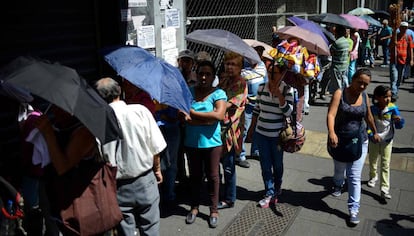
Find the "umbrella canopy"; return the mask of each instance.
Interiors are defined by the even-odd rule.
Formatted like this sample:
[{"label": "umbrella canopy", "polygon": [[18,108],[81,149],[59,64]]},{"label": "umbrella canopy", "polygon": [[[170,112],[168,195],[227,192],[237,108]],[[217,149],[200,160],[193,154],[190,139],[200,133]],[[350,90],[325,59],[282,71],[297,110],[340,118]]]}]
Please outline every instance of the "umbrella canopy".
[{"label": "umbrella canopy", "polygon": [[[293,16],[291,17],[286,18],[295,25],[318,34],[323,38],[328,45],[329,45],[329,41],[326,35],[327,30],[321,26],[311,21],[309,21],[305,19],[300,18],[300,17]],[[331,39],[332,41],[336,41],[335,40],[334,36],[330,33],[332,35],[333,39]],[[326,32],[322,31],[325,30]]]},{"label": "umbrella canopy", "polygon": [[347,20],[353,27],[351,28],[357,29],[368,30],[368,25],[366,21],[357,16],[352,15],[348,14],[340,14],[340,16],[341,16]]},{"label": "umbrella canopy", "polygon": [[269,51],[273,49],[273,47],[263,42],[253,39],[243,39],[243,41],[247,43],[249,46],[253,47],[253,48],[257,46],[261,46],[265,49],[262,56],[267,58],[271,60],[273,59],[268,53]]},{"label": "umbrella canopy", "polygon": [[103,50],[104,58],[113,69],[121,76],[136,86],[147,92],[151,97],[159,102],[187,112],[189,112],[193,98],[184,78],[178,68],[175,67],[162,59],[161,60],[142,48],[134,46],[119,46],[121,47],[108,48]]},{"label": "umbrella canopy", "polygon": [[362,15],[372,14],[376,13],[372,10],[368,8],[361,7],[357,7],[359,8],[356,8],[348,12],[348,14],[353,15],[359,16]]},{"label": "umbrella canopy", "polygon": [[185,36],[186,40],[197,43],[209,46],[220,49],[226,51],[232,51],[237,53],[245,57],[251,64],[255,64],[260,62],[261,60],[257,52],[250,46],[246,43],[238,36],[228,31],[220,29],[207,29],[205,30],[196,30]]},{"label": "umbrella canopy", "polygon": [[364,20],[369,24],[375,27],[382,27],[382,26],[381,22],[380,22],[372,17],[368,15],[361,15],[360,18]]},{"label": "umbrella canopy", "polygon": [[5,84],[4,81],[1,81],[0,84],[0,95],[6,96],[13,99],[18,101],[22,103],[27,103],[33,101],[33,98],[29,92],[25,90],[10,84]]},{"label": "umbrella canopy", "polygon": [[51,63],[24,57],[19,57],[6,66],[0,71],[0,75],[5,84],[10,84],[25,89],[38,96],[52,103],[78,118],[91,132],[95,136],[104,144],[120,137],[118,123],[115,115],[112,109],[95,91],[85,80],[80,77],[74,69],[55,63]]},{"label": "umbrella canopy", "polygon": [[298,26],[286,26],[276,31],[280,38],[284,39],[288,39],[292,37],[298,38],[300,44],[308,49],[308,51],[312,52],[319,55],[330,55],[330,53],[328,45],[320,35],[310,31],[302,28]]},{"label": "umbrella canopy", "polygon": [[346,19],[345,19],[339,15],[331,13],[324,13],[322,14],[321,14],[309,17],[309,19],[315,22],[322,23],[339,25],[350,28],[353,28]]},{"label": "umbrella canopy", "polygon": [[378,18],[387,19],[390,17],[390,13],[386,11],[382,10],[374,10],[374,17]]}]

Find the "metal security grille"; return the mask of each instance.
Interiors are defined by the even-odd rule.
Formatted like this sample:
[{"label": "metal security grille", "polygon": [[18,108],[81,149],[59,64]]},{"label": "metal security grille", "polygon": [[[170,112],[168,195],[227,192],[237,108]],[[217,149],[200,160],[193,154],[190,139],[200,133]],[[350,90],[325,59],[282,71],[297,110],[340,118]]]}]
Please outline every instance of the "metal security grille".
[{"label": "metal security grille", "polygon": [[294,207],[287,204],[277,204],[273,207],[265,209],[258,208],[256,202],[249,202],[230,225],[229,225],[218,235],[223,236],[233,236],[246,235],[253,236],[257,235],[263,236],[267,235],[272,236],[283,235],[287,230],[293,222],[300,210],[300,207]]},{"label": "metal security grille", "polygon": [[[243,38],[249,38],[258,40],[266,43],[271,44],[272,34],[271,35],[272,26],[280,26],[287,25],[286,17],[294,15],[301,15],[316,14],[318,10],[318,0],[240,0],[236,1],[232,0],[207,0],[203,1],[195,0],[187,0],[186,5],[187,19],[189,23],[186,30],[188,34],[197,29],[213,29],[215,28],[227,30]],[[216,66],[220,63],[222,58],[223,52],[198,44],[188,42],[187,47],[195,52],[204,50],[210,52],[215,61]]]}]

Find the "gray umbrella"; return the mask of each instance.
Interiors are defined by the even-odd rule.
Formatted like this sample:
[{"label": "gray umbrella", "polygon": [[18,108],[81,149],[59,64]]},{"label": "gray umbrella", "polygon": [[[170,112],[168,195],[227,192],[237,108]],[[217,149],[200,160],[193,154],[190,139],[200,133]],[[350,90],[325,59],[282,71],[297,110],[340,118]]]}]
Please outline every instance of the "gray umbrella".
[{"label": "gray umbrella", "polygon": [[353,28],[353,27],[346,19],[339,15],[331,13],[324,13],[322,14],[321,14],[309,17],[309,19],[315,22],[322,23],[340,25],[349,28]]},{"label": "gray umbrella", "polygon": [[185,36],[186,40],[220,49],[226,51],[232,51],[237,53],[245,57],[251,64],[255,64],[260,62],[261,60],[257,52],[250,46],[245,42],[238,36],[228,31],[220,29],[207,29],[205,30],[196,30]]},{"label": "gray umbrella", "polygon": [[104,144],[120,137],[120,133],[117,120],[114,112],[110,106],[106,103],[84,79],[80,77],[74,69],[55,63],[23,57],[19,57],[4,67],[0,69],[0,75],[4,81],[3,83],[7,85],[9,84],[28,91],[56,105],[77,118]]}]

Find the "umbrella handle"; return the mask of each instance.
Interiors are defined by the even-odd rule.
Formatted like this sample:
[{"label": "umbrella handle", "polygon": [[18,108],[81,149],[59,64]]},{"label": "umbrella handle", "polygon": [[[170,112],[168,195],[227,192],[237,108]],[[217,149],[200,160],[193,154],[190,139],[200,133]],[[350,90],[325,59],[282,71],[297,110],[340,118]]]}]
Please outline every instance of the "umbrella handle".
[{"label": "umbrella handle", "polygon": [[50,102],[48,106],[43,113],[44,114],[46,115],[52,106],[52,102],[51,104]]}]

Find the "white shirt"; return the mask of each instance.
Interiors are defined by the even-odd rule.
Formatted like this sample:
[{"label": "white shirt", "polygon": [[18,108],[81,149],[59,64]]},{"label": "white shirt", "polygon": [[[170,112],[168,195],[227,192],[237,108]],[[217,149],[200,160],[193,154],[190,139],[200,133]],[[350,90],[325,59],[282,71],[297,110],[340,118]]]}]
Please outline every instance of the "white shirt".
[{"label": "white shirt", "polygon": [[112,165],[116,165],[118,169],[116,179],[127,179],[136,177],[151,169],[153,166],[153,156],[163,151],[167,145],[159,128],[150,111],[144,106],[137,104],[128,105],[123,101],[117,101],[109,104],[114,110],[124,138],[117,143],[117,141],[115,141],[108,143],[103,146],[103,153],[108,154],[108,158]]}]

